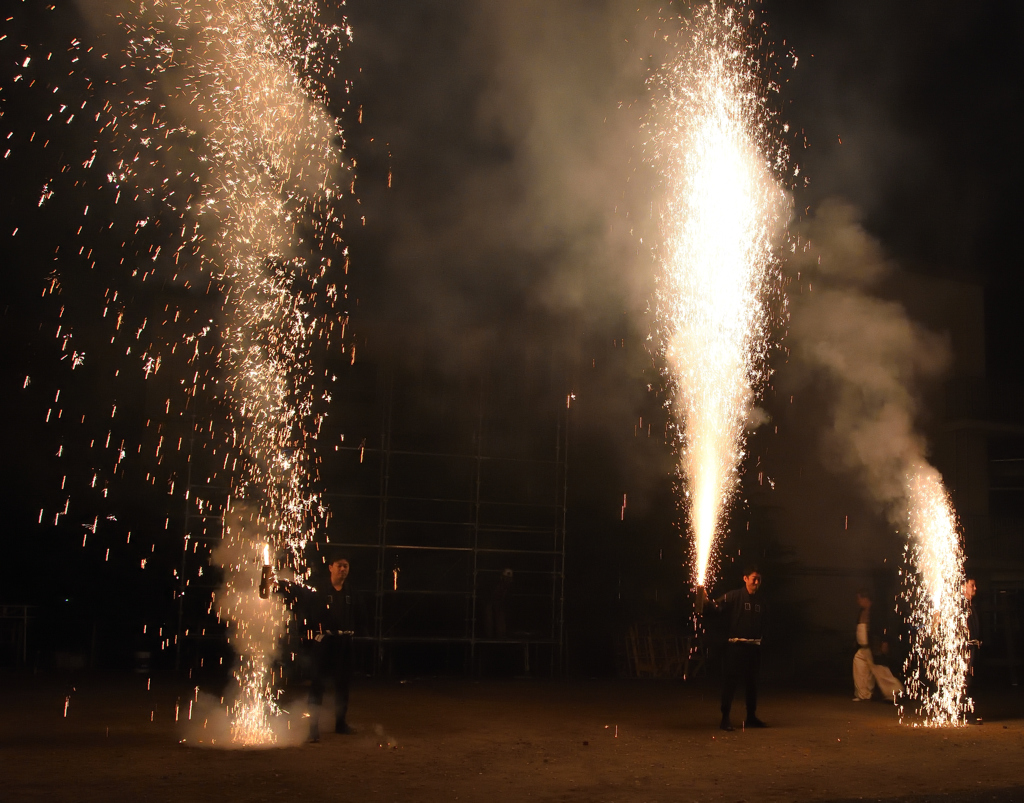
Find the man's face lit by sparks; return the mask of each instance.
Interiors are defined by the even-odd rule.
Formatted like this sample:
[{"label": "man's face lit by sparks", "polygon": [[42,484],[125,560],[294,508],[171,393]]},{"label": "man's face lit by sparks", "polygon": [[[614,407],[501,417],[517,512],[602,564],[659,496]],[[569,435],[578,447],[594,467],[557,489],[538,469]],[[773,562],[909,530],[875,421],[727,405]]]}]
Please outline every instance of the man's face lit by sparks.
[{"label": "man's face lit by sparks", "polygon": [[743,577],[746,590],[751,595],[756,594],[760,586],[762,579],[761,574],[755,571],[750,574]]},{"label": "man's face lit by sparks", "polygon": [[968,579],[964,584],[963,589],[965,598],[969,601],[973,600],[977,590],[975,579]]},{"label": "man's face lit by sparks", "polygon": [[332,585],[337,589],[341,588],[348,576],[350,568],[348,560],[343,558],[332,561],[329,565],[330,577]]}]

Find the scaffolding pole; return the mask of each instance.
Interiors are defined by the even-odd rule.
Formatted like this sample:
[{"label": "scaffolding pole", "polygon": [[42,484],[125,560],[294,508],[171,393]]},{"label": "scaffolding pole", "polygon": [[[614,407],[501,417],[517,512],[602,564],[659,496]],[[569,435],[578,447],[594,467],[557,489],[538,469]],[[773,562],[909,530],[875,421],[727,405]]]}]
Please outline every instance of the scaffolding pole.
[{"label": "scaffolding pole", "polygon": [[[373,633],[375,673],[385,672],[386,646],[404,643],[465,643],[469,670],[476,670],[481,643],[523,644],[526,650],[537,643],[551,645],[550,665],[552,674],[564,671],[565,603],[565,574],[568,476],[567,460],[569,435],[568,406],[556,414],[554,459],[488,455],[485,451],[485,402],[482,384],[476,414],[475,449],[463,453],[394,448],[393,431],[395,424],[395,378],[391,371],[382,368],[380,384],[382,401],[380,443],[377,449],[365,445],[340,447],[338,451],[371,453],[379,456],[377,493],[324,493],[325,498],[377,501],[377,543],[335,543],[338,547],[371,549],[377,552]],[[389,622],[386,601],[390,596],[388,554],[397,551],[466,554],[468,575],[461,588],[445,591],[412,588],[394,592],[406,597],[464,596],[466,600],[463,635],[431,636],[413,633],[395,635],[394,628],[410,611],[401,614],[398,622]],[[519,638],[482,638],[479,607],[482,597],[481,572],[481,558],[486,555],[550,558],[547,569],[520,570],[520,575],[548,575],[548,591],[539,596],[550,599],[546,637],[536,633]],[[441,461],[473,461],[472,492],[463,497],[448,493],[416,495],[392,494],[392,470],[395,457],[424,458]],[[483,486],[484,465],[502,463],[541,466],[553,468],[553,500],[544,502],[494,501],[485,498]],[[459,528],[469,537],[459,545],[431,543],[406,543],[392,532],[394,525]],[[392,516],[393,504],[402,502],[465,505],[467,514],[450,520],[440,516]],[[484,533],[502,533],[549,538],[548,545],[543,548],[513,548],[499,542],[481,543]],[[545,510],[549,525],[517,523],[499,512],[501,508]],[[528,599],[538,594],[516,594],[516,599]],[[485,522],[484,510],[493,511]]]}]

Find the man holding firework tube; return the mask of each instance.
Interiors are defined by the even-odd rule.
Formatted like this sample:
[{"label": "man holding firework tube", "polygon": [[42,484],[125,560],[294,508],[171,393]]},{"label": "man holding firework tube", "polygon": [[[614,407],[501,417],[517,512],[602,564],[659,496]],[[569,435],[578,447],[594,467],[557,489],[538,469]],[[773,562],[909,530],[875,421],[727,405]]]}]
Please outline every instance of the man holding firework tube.
[{"label": "man holding firework tube", "polygon": [[345,557],[335,557],[328,563],[329,579],[311,588],[283,581],[277,581],[278,591],[291,603],[296,605],[296,616],[302,621],[305,639],[310,648],[312,661],[312,679],[308,697],[310,720],[309,742],[319,742],[319,717],[327,678],[333,679],[335,691],[335,732],[341,734],[353,733],[347,722],[349,690],[353,659],[352,638],[362,621],[358,598],[347,585],[350,565]]},{"label": "man holding firework tube", "polygon": [[713,601],[709,599],[704,587],[697,587],[697,600],[698,612],[708,606],[728,620],[728,637],[723,658],[723,679],[720,728],[725,731],[734,731],[730,716],[732,701],[740,680],[744,681],[746,704],[745,727],[762,728],[767,726],[756,716],[757,698],[757,680],[761,659],[761,646],[766,618],[766,606],[759,592],[762,577],[757,566],[750,566],[743,576],[743,587],[730,591]]}]

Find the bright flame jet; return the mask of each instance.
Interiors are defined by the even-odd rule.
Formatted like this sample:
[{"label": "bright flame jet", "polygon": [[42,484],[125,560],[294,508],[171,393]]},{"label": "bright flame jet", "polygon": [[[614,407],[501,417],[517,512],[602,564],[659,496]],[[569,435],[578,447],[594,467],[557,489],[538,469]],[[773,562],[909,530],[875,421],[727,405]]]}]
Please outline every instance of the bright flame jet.
[{"label": "bright flame jet", "polygon": [[685,508],[692,537],[693,584],[703,588],[713,572],[716,540],[737,487],[747,425],[758,390],[767,376],[769,300],[782,286],[772,241],[788,220],[789,198],[774,176],[786,165],[786,151],[769,134],[772,117],[760,93],[744,24],[743,2],[734,7],[714,2],[697,13],[691,25],[687,50],[679,60],[665,66],[654,82],[660,96],[655,144],[668,195],[660,215],[665,250],[658,294],[658,312],[672,390],[671,405],[681,432],[680,465]]}]

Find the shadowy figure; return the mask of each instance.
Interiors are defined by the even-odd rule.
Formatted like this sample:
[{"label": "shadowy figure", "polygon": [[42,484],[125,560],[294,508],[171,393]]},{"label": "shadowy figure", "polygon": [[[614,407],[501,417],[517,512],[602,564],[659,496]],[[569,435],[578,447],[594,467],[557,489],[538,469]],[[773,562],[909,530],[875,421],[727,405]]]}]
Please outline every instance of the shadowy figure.
[{"label": "shadowy figure", "polygon": [[[968,626],[967,655],[967,670],[965,688],[965,696],[970,697],[974,682],[975,664],[978,652],[982,644],[979,618],[974,608],[973,601],[977,591],[977,587],[975,578],[968,576],[963,585],[963,594],[968,612],[967,621]],[[967,721],[972,724],[982,724],[982,719],[975,710],[967,713]]]}]

